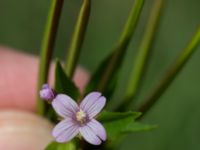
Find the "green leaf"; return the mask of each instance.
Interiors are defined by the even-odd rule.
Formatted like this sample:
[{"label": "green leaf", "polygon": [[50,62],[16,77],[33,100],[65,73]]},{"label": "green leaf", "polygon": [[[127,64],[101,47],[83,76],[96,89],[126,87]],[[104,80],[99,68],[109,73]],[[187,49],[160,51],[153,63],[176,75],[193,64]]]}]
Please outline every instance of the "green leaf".
[{"label": "green leaf", "polygon": [[42,100],[41,99],[39,95],[39,92],[41,88],[44,83],[47,83],[48,79],[48,74],[51,62],[51,58],[54,50],[54,47],[56,39],[57,32],[61,14],[63,4],[64,0],[52,0],[50,6],[48,14],[48,18],[46,24],[45,30],[41,47],[40,61],[38,73],[39,73],[37,87],[37,113],[41,115],[45,115],[46,111],[47,108],[48,110],[48,105]]},{"label": "green leaf", "polygon": [[56,61],[55,77],[55,89],[57,93],[61,93],[66,94],[73,98],[75,101],[79,97],[80,93],[78,89],[73,82],[69,78],[65,73],[59,61]]},{"label": "green leaf", "polygon": [[105,123],[108,122],[114,121],[126,118],[129,118],[129,116],[132,120],[137,118],[142,114],[139,112],[134,112],[130,111],[128,112],[112,112],[104,111],[98,116],[98,120],[100,120],[100,121]]},{"label": "green leaf", "polygon": [[76,148],[73,142],[63,143],[61,143],[53,142],[49,144],[45,149],[46,150],[76,150]]},{"label": "green leaf", "polygon": [[156,127],[155,125],[148,125],[140,123],[135,121],[141,114],[140,112],[102,112],[102,113],[98,118],[103,124],[107,132],[108,138],[112,140],[113,139],[122,134],[128,134],[134,132],[143,131],[147,131],[152,129]]},{"label": "green leaf", "polygon": [[67,55],[66,59],[65,68],[67,74],[70,78],[73,77],[76,66],[77,65],[79,56],[81,52],[81,48],[83,44],[85,35],[87,28],[90,15],[91,5],[91,0],[83,0],[82,3],[81,8],[79,12],[79,13],[75,26],[74,30],[70,44]]},{"label": "green leaf", "polygon": [[192,55],[197,49],[197,48],[200,44],[200,25],[197,30],[188,44],[180,53],[175,60],[164,74],[161,79],[155,87],[147,97],[143,101],[144,103],[137,109],[143,113],[141,117],[142,117],[150,110],[159,99],[162,95],[173,82],[177,76],[181,71],[184,67],[187,62],[188,62]]},{"label": "green leaf", "polygon": [[156,31],[158,30],[158,27],[160,20],[161,13],[163,9],[162,9],[164,5],[162,4],[166,1],[164,0],[154,0],[153,6],[152,6],[148,21],[147,22],[145,29],[144,34],[142,38],[134,60],[133,61],[132,69],[131,70],[128,81],[125,94],[125,98],[119,105],[117,110],[121,110],[121,111],[129,109],[135,101],[136,100],[135,98],[139,92],[143,83],[144,82],[142,82],[146,74],[146,71],[149,65],[149,61],[151,58],[153,50],[152,46],[154,43],[156,35]]},{"label": "green leaf", "polygon": [[94,75],[91,79],[87,92],[89,92],[92,90],[97,90],[101,92],[109,99],[110,96],[112,96],[116,86],[117,77],[122,65],[129,44],[136,28],[142,8],[143,8],[144,0],[135,0],[129,16],[126,22],[122,32],[119,38],[119,40],[114,48],[113,52],[105,59],[99,67]]},{"label": "green leaf", "polygon": [[[88,93],[95,90],[99,90],[98,88],[99,82],[101,79],[102,75],[105,71],[106,66],[108,66],[108,63],[109,65],[111,59],[113,58],[114,52],[109,55],[109,56],[104,59],[95,72],[92,76],[89,83],[88,84],[86,88],[86,93]],[[115,71],[115,72],[107,87],[102,91],[101,91],[106,98],[109,99],[112,95],[114,91],[117,84],[117,81],[118,71]]]},{"label": "green leaf", "polygon": [[142,131],[147,131],[157,128],[157,125],[152,125],[141,123],[137,121],[134,121],[128,125],[123,129],[122,133],[128,133]]}]

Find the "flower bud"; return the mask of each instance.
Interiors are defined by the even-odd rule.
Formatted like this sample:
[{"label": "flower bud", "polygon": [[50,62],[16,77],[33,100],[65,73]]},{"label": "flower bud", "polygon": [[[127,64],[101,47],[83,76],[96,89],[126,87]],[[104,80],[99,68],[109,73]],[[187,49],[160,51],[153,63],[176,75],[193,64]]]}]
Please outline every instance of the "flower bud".
[{"label": "flower bud", "polygon": [[55,91],[54,93],[53,89],[50,88],[48,84],[44,84],[42,87],[42,89],[40,91],[40,97],[45,100],[48,101],[49,101],[55,98]]}]

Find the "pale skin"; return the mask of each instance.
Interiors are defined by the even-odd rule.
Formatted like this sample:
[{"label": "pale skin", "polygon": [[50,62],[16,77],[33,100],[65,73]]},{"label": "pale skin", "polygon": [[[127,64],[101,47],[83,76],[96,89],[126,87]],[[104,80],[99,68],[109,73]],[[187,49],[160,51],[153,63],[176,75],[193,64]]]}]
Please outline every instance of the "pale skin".
[{"label": "pale skin", "polygon": [[[13,149],[18,150],[42,150],[49,141],[53,140],[51,136],[51,130],[53,126],[49,122],[38,116],[34,114],[36,107],[36,91],[38,68],[38,58],[34,56],[22,53],[7,47],[0,47],[0,149],[13,150]],[[81,68],[77,68],[75,75],[74,80],[77,86],[82,90],[86,84],[89,78],[87,71]],[[51,74],[51,82],[53,79],[53,73]],[[52,73],[53,71],[53,66],[52,68]]]}]

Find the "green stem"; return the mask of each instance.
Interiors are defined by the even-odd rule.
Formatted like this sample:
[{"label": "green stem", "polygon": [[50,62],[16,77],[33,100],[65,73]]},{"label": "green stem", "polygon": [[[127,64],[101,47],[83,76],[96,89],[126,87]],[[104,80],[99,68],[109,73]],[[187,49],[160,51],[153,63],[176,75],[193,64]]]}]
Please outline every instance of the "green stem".
[{"label": "green stem", "polygon": [[133,63],[133,68],[130,74],[130,77],[128,83],[127,89],[125,95],[125,101],[122,101],[122,104],[118,107],[122,108],[126,108],[131,106],[132,100],[138,92],[140,86],[144,75],[144,73],[147,67],[147,63],[149,59],[151,51],[152,50],[151,47],[152,46],[155,35],[155,34],[159,21],[164,0],[155,0],[146,26],[145,32],[138,50],[138,53],[136,57],[136,61],[135,59]]},{"label": "green stem", "polygon": [[[145,0],[135,0],[134,4],[127,21],[120,37],[111,59],[110,60],[109,65],[107,66],[101,79],[101,81],[99,81],[99,85],[97,86],[97,90],[102,91],[104,90],[112,76],[115,72],[114,70],[121,65],[123,59],[126,52],[132,36],[133,35],[136,28],[141,11],[143,7],[144,1]],[[120,65],[119,63],[120,61]]]},{"label": "green stem", "polygon": [[59,20],[64,0],[51,0],[51,3],[48,15],[47,23],[45,29],[45,31],[41,48],[40,62],[39,67],[39,74],[37,94],[38,96],[37,107],[37,111],[40,115],[44,115],[45,111],[45,106],[46,108],[44,101],[41,100],[39,96],[39,90],[40,90],[42,85],[48,81],[48,75],[51,59],[55,42],[56,35],[58,27]]},{"label": "green stem", "polygon": [[81,48],[84,40],[85,34],[87,27],[90,14],[91,0],[83,0],[83,1],[79,14],[75,27],[74,34],[73,32],[72,40],[70,46],[68,50],[68,53],[66,59],[65,68],[67,75],[71,78],[72,78],[75,70],[75,68],[77,64],[80,53]]},{"label": "green stem", "polygon": [[200,42],[200,27],[199,27],[196,33],[188,44],[186,48],[182,50],[180,54],[175,61],[169,68],[165,75],[149,96],[145,99],[144,104],[139,107],[138,111],[142,112],[144,114],[141,116],[144,116],[152,107],[158,100],[170,85],[175,78],[184,66],[191,56],[195,51],[196,50],[198,45]]}]

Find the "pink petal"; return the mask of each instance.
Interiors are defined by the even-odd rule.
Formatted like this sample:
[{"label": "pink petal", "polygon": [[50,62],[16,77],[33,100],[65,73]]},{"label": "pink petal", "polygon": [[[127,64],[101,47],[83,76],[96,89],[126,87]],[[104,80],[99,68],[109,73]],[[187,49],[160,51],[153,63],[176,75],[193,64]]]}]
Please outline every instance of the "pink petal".
[{"label": "pink petal", "polygon": [[63,94],[59,94],[59,96],[58,94],[54,100],[53,99],[52,105],[56,112],[62,117],[66,118],[67,117],[72,118],[76,115],[75,114],[78,110],[79,109],[78,106],[75,101],[68,96]]},{"label": "pink petal", "polygon": [[102,96],[97,100],[96,100],[94,104],[87,110],[87,115],[88,113],[89,118],[93,118],[94,117],[102,110],[106,103],[106,98],[103,96]]},{"label": "pink petal", "polygon": [[86,125],[87,126],[80,127],[79,130],[80,133],[87,142],[94,145],[100,145],[102,143],[100,139],[99,138],[95,133],[90,127]]},{"label": "pink petal", "polygon": [[88,94],[81,103],[80,106],[81,109],[86,112],[89,116],[89,118],[92,118],[96,116],[102,109],[105,105],[106,101],[105,97],[101,96],[101,93],[97,92],[93,92],[89,94]]},{"label": "pink petal", "polygon": [[87,125],[92,129],[101,140],[105,141],[107,137],[105,129],[102,125],[101,123],[94,119],[92,119]]},{"label": "pink petal", "polygon": [[74,122],[73,121],[73,120],[69,118],[67,119],[66,119],[57,124],[53,130],[52,134],[55,138],[57,142],[65,142],[69,141],[77,135],[79,131],[78,129],[79,129],[78,125]]},{"label": "pink petal", "polygon": [[96,99],[97,100],[101,95],[101,93],[97,92],[92,92],[87,95],[85,97],[82,101],[80,105],[80,106],[82,110],[86,110],[90,107],[92,106]]}]

